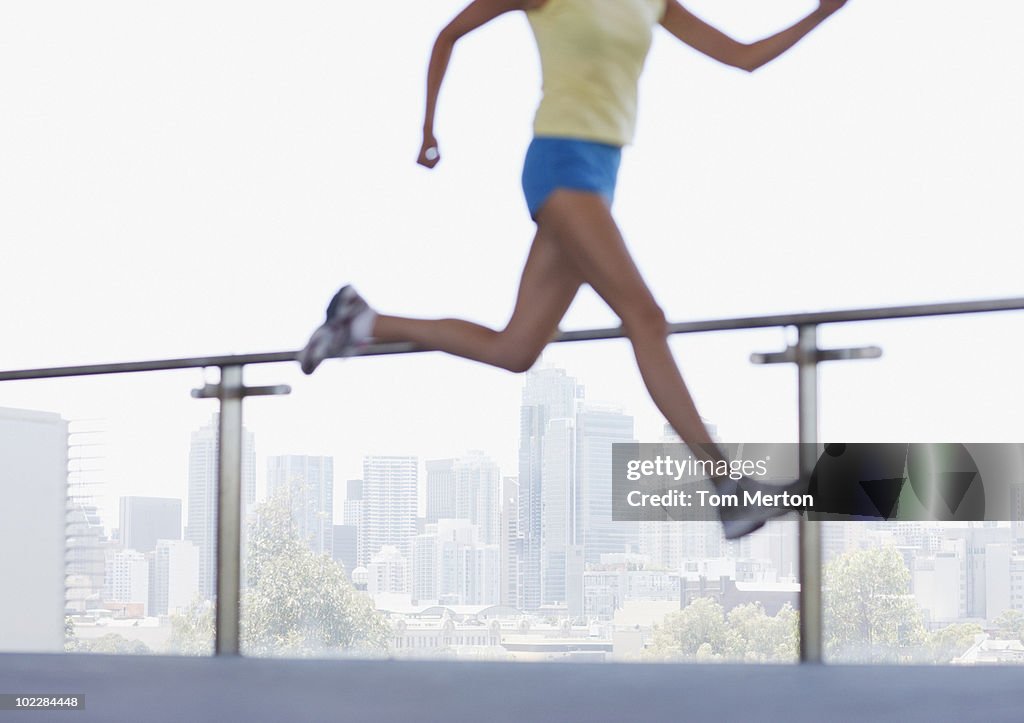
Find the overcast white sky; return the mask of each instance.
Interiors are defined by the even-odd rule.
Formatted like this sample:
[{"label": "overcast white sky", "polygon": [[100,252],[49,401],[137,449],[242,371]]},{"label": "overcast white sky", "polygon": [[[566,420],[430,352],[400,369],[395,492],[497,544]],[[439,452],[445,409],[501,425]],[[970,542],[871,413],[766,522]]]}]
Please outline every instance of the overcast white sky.
[{"label": "overcast white sky", "polygon": [[[500,326],[509,313],[532,231],[518,185],[539,91],[539,67],[525,18],[508,15],[461,43],[455,54],[436,123],[444,161],[432,174],[416,166],[426,60],[436,32],[462,2],[125,2],[8,2],[0,5],[0,369],[297,348],[319,321],[325,302],[340,283],[352,280],[380,310],[419,315],[457,315]],[[625,154],[616,211],[636,258],[670,317],[677,320],[804,310],[1021,295],[1024,167],[1024,51],[1018,37],[1024,12],[1015,2],[854,1],[790,53],[752,76],[715,64],[659,32],[643,79],[638,142]],[[294,396],[246,403],[261,470],[267,453],[334,454],[339,481],[359,475],[365,452],[444,457],[482,448],[514,475],[521,377],[438,356],[333,362],[308,381],[289,365],[249,370],[249,382],[292,382]],[[827,344],[882,344],[884,361],[836,365],[823,371],[823,436],[834,439],[1020,441],[1024,314],[824,329]],[[120,494],[185,495],[188,432],[206,421],[214,405],[187,397],[203,375],[189,373],[0,385],[0,405],[58,411],[67,417],[106,419],[108,510]],[[783,331],[681,338],[674,344],[702,411],[728,440],[791,439],[795,433],[793,371],[749,366],[749,352],[782,348]],[[639,439],[655,440],[661,429],[623,343],[552,348],[546,359],[577,375],[595,400],[616,403],[637,416]],[[687,5],[736,37],[753,40],[801,17],[814,3],[795,0],[695,0]],[[571,309],[563,328],[613,325],[616,320],[588,290]]]}]

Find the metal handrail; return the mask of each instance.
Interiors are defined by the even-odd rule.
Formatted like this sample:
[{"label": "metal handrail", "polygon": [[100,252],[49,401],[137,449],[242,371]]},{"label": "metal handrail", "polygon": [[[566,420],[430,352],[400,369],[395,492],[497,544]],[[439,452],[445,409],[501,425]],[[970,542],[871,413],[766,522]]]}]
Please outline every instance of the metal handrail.
[{"label": "metal handrail", "polygon": [[[671,335],[682,334],[845,323],[1024,310],[1024,297],[883,307],[728,318],[674,323],[668,328]],[[284,351],[235,355],[224,355],[158,360],[4,371],[0,371],[0,382],[7,381],[175,370],[210,367],[241,366],[294,362],[298,352]],[[552,343],[561,343],[620,339],[626,336],[621,326],[563,332],[552,339]],[[369,345],[350,356],[374,356],[416,353],[426,351],[408,343]]]},{"label": "metal handrail", "polygon": [[[221,371],[221,381],[193,391],[194,397],[219,399],[218,492],[216,639],[217,655],[238,655],[240,651],[240,582],[242,403],[245,397],[289,393],[287,386],[247,387],[243,382],[244,367],[250,365],[296,362],[298,352],[291,351],[22,370],[0,372],[0,382],[9,381],[219,367]],[[878,347],[822,350],[818,345],[817,329],[819,325],[1024,310],[1024,297],[733,318],[670,324],[670,335],[786,327],[796,327],[797,342],[781,352],[751,354],[751,362],[762,364],[789,363],[798,367],[797,394],[801,479],[810,475],[815,459],[814,451],[818,446],[818,365],[828,361],[876,358],[882,354]],[[800,632],[800,657],[803,662],[822,662],[823,652],[822,576],[820,523],[804,516],[799,520]],[[551,340],[555,343],[620,339],[627,336],[621,327],[563,332]],[[412,344],[377,344],[360,349],[350,356],[375,356],[426,352]]]}]

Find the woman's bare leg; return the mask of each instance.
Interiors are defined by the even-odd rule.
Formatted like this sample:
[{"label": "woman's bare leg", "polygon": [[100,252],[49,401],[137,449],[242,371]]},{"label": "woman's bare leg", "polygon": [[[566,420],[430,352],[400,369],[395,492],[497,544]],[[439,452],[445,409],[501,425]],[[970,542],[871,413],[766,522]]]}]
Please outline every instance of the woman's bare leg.
[{"label": "woman's bare leg", "polygon": [[539,230],[530,249],[521,279],[515,309],[505,329],[498,331],[461,319],[426,320],[384,315],[377,316],[372,333],[375,340],[386,342],[412,342],[423,348],[441,351],[517,372],[529,369],[557,331],[558,325],[575,296],[583,281],[571,260],[550,235]]},{"label": "woman's bare leg", "polygon": [[590,284],[620,318],[625,332],[631,341],[641,376],[655,404],[683,440],[699,455],[706,449],[719,460],[724,458],[713,442],[699,415],[668,345],[666,318],[640,274],[605,202],[598,194],[560,189],[550,197],[538,215],[538,224],[542,232],[551,234],[578,269],[584,281]]}]

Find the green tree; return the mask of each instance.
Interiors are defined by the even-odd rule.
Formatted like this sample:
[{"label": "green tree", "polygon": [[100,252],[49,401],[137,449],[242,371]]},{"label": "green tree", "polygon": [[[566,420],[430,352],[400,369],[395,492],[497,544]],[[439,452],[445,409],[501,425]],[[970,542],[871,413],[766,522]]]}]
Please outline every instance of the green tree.
[{"label": "green tree", "polygon": [[976,641],[976,636],[984,632],[978,624],[962,623],[960,624],[953,624],[933,632],[928,637],[929,662],[940,663],[948,663],[954,658],[965,652]]},{"label": "green tree", "polygon": [[[341,566],[327,556],[316,554],[300,540],[285,490],[257,508],[247,539],[246,586],[242,593],[241,642],[244,653],[254,655],[308,656],[346,653],[376,654],[386,650],[390,629],[383,617],[373,608],[372,601],[355,590]],[[208,654],[212,652],[213,628],[213,608],[193,605],[187,612],[172,619],[171,649],[184,654]]]},{"label": "green tree", "polygon": [[1024,640],[1024,613],[1016,610],[1006,610],[994,621],[997,636],[1002,639],[1019,640]]},{"label": "green tree", "polygon": [[64,648],[66,652],[76,652],[79,648],[79,640],[75,631],[74,625],[72,617],[66,615],[64,624],[65,642]]},{"label": "green tree", "polygon": [[664,660],[688,660],[708,662],[725,660],[759,662],[795,660],[797,655],[797,613],[787,604],[775,617],[769,617],[760,602],[737,606],[726,616],[721,605],[712,598],[698,598],[682,610],[668,614],[660,625],[655,626],[650,644],[645,652],[646,658]]},{"label": "green tree", "polygon": [[927,637],[924,629],[920,607],[910,593],[910,574],[900,554],[891,546],[851,551],[836,558],[825,570],[824,601],[826,648],[831,658],[850,662],[907,661],[919,655]]},{"label": "green tree", "polygon": [[119,634],[113,633],[108,633],[98,638],[90,640],[79,639],[76,651],[83,652],[110,654],[139,655],[148,654],[154,652],[142,641],[128,639]]},{"label": "green tree", "polygon": [[725,620],[722,606],[712,598],[699,598],[694,600],[684,609],[667,614],[662,623],[655,627],[648,650],[649,657],[668,660],[679,659],[685,660],[696,659],[699,655],[702,660],[714,659],[725,648],[726,636]]},{"label": "green tree", "polygon": [[749,662],[776,662],[795,661],[798,655],[798,617],[796,612],[788,603],[773,617],[769,617],[760,603],[750,603],[736,607],[727,615],[727,628],[726,657],[733,660],[741,660]]},{"label": "green tree", "polygon": [[188,607],[183,612],[171,614],[171,634],[168,646],[169,652],[182,655],[197,656],[213,655],[214,649],[214,610],[212,605],[197,594]]}]

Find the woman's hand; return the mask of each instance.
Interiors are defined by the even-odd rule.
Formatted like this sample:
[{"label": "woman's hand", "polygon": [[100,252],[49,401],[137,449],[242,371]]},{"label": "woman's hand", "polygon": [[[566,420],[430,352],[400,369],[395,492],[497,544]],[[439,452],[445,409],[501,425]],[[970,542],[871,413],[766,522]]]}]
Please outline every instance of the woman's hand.
[{"label": "woman's hand", "polygon": [[417,162],[418,164],[430,169],[434,168],[440,160],[440,156],[436,139],[432,133],[425,133]]},{"label": "woman's hand", "polygon": [[839,10],[846,4],[847,0],[819,0],[819,7],[820,11],[827,14],[831,14]]}]

